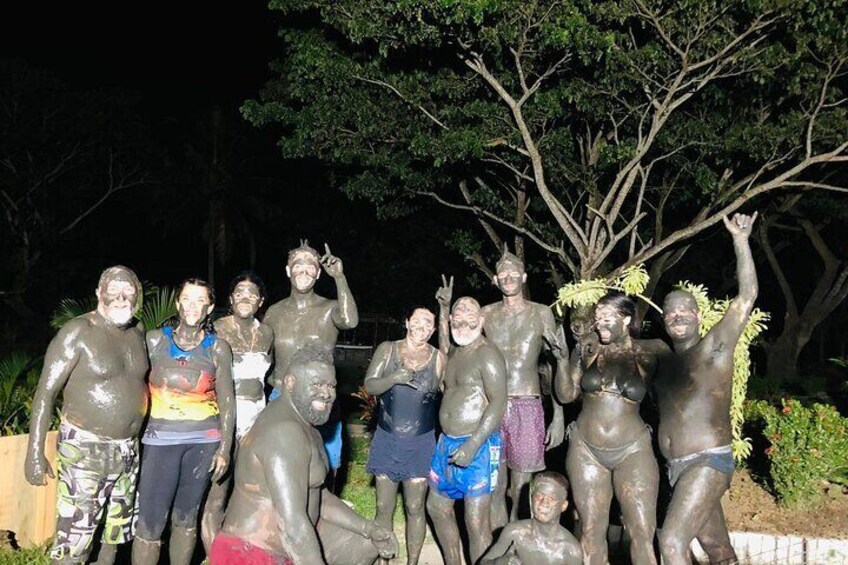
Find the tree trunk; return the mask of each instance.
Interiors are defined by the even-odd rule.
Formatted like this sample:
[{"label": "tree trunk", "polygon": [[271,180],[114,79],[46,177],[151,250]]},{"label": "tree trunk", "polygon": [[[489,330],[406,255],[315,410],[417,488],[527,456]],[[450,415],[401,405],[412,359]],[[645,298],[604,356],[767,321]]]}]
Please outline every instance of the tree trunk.
[{"label": "tree trunk", "polygon": [[[769,381],[796,381],[799,377],[798,367],[800,354],[810,340],[811,330],[804,326],[808,325],[800,322],[791,323],[787,321],[785,328],[777,340],[767,347],[767,365],[766,376]],[[811,326],[814,327],[822,320],[818,320]]]}]

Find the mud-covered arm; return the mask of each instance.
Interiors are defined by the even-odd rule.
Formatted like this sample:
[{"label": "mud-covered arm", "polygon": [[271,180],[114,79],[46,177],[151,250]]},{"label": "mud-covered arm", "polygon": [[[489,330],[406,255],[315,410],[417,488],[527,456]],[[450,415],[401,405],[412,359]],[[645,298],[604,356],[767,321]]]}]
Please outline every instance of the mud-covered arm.
[{"label": "mud-covered arm", "polygon": [[568,362],[564,365],[568,368],[564,371],[557,371],[554,387],[558,400],[563,404],[569,403],[575,401],[580,395],[580,385],[583,373],[579,343],[572,352]]},{"label": "mud-covered arm", "polygon": [[[546,348],[556,360],[555,382],[563,378],[567,377],[569,360],[567,347],[564,337],[558,329],[553,314],[549,308],[543,307],[542,313],[543,333],[543,340]],[[552,420],[546,432],[546,445],[548,450],[555,448],[563,442],[565,434],[563,407],[557,400],[557,393],[552,395]]]},{"label": "mud-covered arm", "polygon": [[324,565],[319,539],[308,514],[308,504],[309,490],[308,479],[311,454],[310,439],[298,425],[288,422],[280,426],[279,437],[288,437],[287,446],[296,446],[296,449],[287,448],[271,440],[265,440],[269,443],[262,450],[263,471],[273,505],[283,527],[275,529],[281,537],[282,545],[290,555],[293,563],[308,565]]},{"label": "mud-covered arm", "polygon": [[326,521],[352,533],[370,540],[378,550],[382,558],[390,558],[397,554],[398,548],[398,543],[393,531],[381,526],[374,521],[365,519],[354,511],[327,489],[323,489],[321,501],[321,519]]},{"label": "mud-covered arm", "polygon": [[266,382],[274,388],[280,388],[282,384],[281,380],[278,381],[277,376],[275,339],[275,335],[278,330],[278,325],[280,322],[280,308],[278,304],[274,304],[267,310],[261,322],[266,325],[271,329],[272,337],[270,352],[274,356],[272,368],[269,372]]},{"label": "mud-covered arm", "polygon": [[515,523],[510,523],[505,526],[497,540],[488,550],[480,560],[480,565],[508,565],[510,561],[507,553],[515,540],[515,531],[517,527]]},{"label": "mud-covered arm", "polygon": [[389,372],[388,367],[390,362],[393,342],[383,342],[378,347],[366,372],[364,380],[364,386],[368,394],[378,396],[389,390],[396,384],[403,384],[409,382],[413,376],[413,372],[405,369],[401,366],[396,370]]},{"label": "mud-covered arm", "polygon": [[43,367],[32,405],[32,415],[30,423],[28,449],[25,464],[25,475],[28,482],[34,485],[46,484],[45,474],[53,479],[54,474],[44,454],[45,439],[51,423],[55,401],[59,393],[64,387],[69,377],[79,361],[79,352],[78,341],[88,322],[84,320],[78,318],[67,322],[49,344],[44,359]]},{"label": "mud-covered arm", "polygon": [[339,330],[352,329],[358,325],[358,311],[357,306],[343,271],[343,264],[341,260],[331,254],[329,247],[325,243],[325,254],[320,261],[324,269],[335,281],[337,293],[337,301],[332,310],[332,318],[335,325]]},{"label": "mud-covered arm", "polygon": [[738,294],[731,302],[724,316],[711,330],[704,339],[713,342],[712,347],[717,347],[721,343],[726,344],[731,357],[738,340],[744,330],[758,294],[758,283],[755,265],[750,246],[750,237],[757,213],[751,216],[736,213],[732,219],[724,218],[724,222],[727,229],[731,234],[737,263]]},{"label": "mud-covered arm", "polygon": [[213,460],[213,480],[217,481],[224,475],[230,463],[230,456],[232,452],[232,444],[234,435],[235,415],[234,387],[232,377],[232,353],[229,343],[219,337],[216,341],[214,348],[214,361],[216,366],[215,387],[219,413],[219,419],[221,439],[219,448]]},{"label": "mud-covered arm", "polygon": [[484,392],[488,400],[488,404],[484,410],[477,427],[461,447],[455,451],[449,458],[449,462],[461,466],[469,465],[477,452],[483,444],[499,427],[506,408],[507,397],[506,376],[506,367],[504,359],[500,352],[493,346],[485,346],[480,349],[481,376]]},{"label": "mud-covered arm", "polygon": [[442,285],[437,291],[435,296],[439,306],[438,335],[439,350],[446,356],[450,350],[450,336],[449,319],[453,288],[453,276],[448,280],[445,275],[442,275]]}]

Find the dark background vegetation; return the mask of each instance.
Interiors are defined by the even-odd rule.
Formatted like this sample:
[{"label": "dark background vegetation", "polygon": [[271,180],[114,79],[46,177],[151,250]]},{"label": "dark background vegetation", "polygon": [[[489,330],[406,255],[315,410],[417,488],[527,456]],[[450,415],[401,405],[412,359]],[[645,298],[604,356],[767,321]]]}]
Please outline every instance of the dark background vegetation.
[{"label": "dark background vegetation", "polygon": [[[0,18],[0,83],[5,111],[14,104],[19,117],[1,122],[0,157],[33,164],[31,174],[4,172],[4,180],[23,190],[45,177],[71,152],[75,159],[62,174],[46,180],[17,218],[2,217],[0,280],[0,353],[22,348],[39,354],[52,333],[47,320],[61,298],[91,295],[102,268],[117,263],[127,264],[151,284],[174,285],[187,276],[211,277],[220,296],[224,294],[231,276],[251,265],[266,279],[272,303],[289,292],[284,270],[285,253],[304,237],[321,250],[325,241],[342,261],[361,311],[397,316],[410,303],[434,304],[433,296],[441,272],[458,275],[455,296],[471,292],[487,303],[498,295],[461,256],[444,245],[454,231],[470,223],[469,217],[435,206],[422,205],[415,214],[379,221],[372,203],[348,198],[333,187],[338,171],[315,159],[283,159],[276,145],[280,130],[251,127],[238,112],[245,99],[254,98],[273,75],[268,64],[284,51],[276,33],[284,18],[305,18],[268,11],[261,1],[229,6],[159,2],[131,7],[76,5],[45,7],[20,4]],[[720,228],[700,234],[689,254],[666,275],[658,296],[682,278],[708,285],[715,297],[735,293],[735,272],[730,239]],[[811,293],[822,264],[797,226],[771,233],[790,284],[800,303]],[[829,358],[845,357],[846,307],[843,302],[816,330],[802,358],[805,369],[843,379]],[[848,255],[844,237],[844,203],[810,204],[807,214],[828,224],[821,232],[839,263]],[[778,336],[787,305],[758,245],[754,243],[761,279],[760,308],[773,313],[769,339]],[[543,266],[546,259],[529,246],[526,259],[531,268],[530,294],[536,301],[552,303],[556,290]],[[80,218],[120,175],[133,186],[118,190],[86,216]],[[319,280],[319,293],[334,294],[330,279]],[[28,250],[22,253],[21,232],[26,232]],[[761,368],[765,357],[755,352],[755,359]]]}]

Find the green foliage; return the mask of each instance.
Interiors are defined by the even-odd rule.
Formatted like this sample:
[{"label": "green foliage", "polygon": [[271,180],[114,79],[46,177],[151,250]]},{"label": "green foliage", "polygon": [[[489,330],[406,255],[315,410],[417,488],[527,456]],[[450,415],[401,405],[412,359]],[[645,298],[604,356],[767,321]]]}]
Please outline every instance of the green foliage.
[{"label": "green foliage", "polygon": [[[34,358],[20,351],[11,353],[0,361],[0,436],[12,435],[28,433],[33,398],[37,387],[40,371],[41,358]],[[53,423],[54,428],[58,423],[58,408]]]},{"label": "green foliage", "polygon": [[[176,316],[176,289],[168,287],[161,287],[154,285],[146,285],[143,296],[136,311],[136,317],[142,324],[146,331],[162,327],[166,322]],[[79,299],[63,299],[58,307],[53,313],[50,320],[50,326],[58,330],[72,319],[96,309],[97,305],[96,297]]]},{"label": "green foliage", "polygon": [[643,265],[636,265],[623,270],[621,274],[614,279],[598,278],[568,283],[559,289],[557,299],[554,304],[559,315],[562,315],[562,307],[575,308],[590,306],[595,304],[610,291],[619,291],[631,296],[635,296],[643,300],[661,313],[661,309],[649,299],[642,294],[647,287],[649,280],[649,276]]},{"label": "green foliage", "polygon": [[47,553],[49,550],[49,545],[43,546],[16,550],[6,547],[0,547],[0,565],[47,565],[51,562]]},{"label": "green foliage", "polygon": [[[755,307],[750,316],[734,351],[734,366],[730,413],[733,438],[733,453],[737,462],[744,461],[751,453],[751,438],[742,437],[742,427],[744,423],[744,408],[749,379],[751,374],[750,348],[756,339],[766,328],[765,324],[769,319],[769,314]],[[703,337],[723,318],[731,302],[730,300],[710,300],[707,287],[686,281],[678,283],[677,288],[688,292],[694,296],[699,308],[701,319],[699,334]]]},{"label": "green foliage", "polygon": [[770,473],[775,491],[783,504],[792,507],[814,506],[819,502],[822,481],[847,485],[848,481],[848,419],[842,417],[833,406],[817,403],[807,406],[795,399],[784,399],[779,408],[764,401],[752,401],[747,408],[748,419],[765,421],[764,433],[771,445],[766,451],[771,463]]},{"label": "green foliage", "polygon": [[96,309],[97,305],[97,301],[96,297],[92,296],[87,298],[77,299],[65,298],[61,300],[59,306],[52,314],[49,322],[51,327],[57,330],[63,326],[69,321],[74,318]]},{"label": "green foliage", "polygon": [[[831,83],[812,128],[809,111],[819,103],[823,82],[848,50],[845,31],[846,3],[821,0],[729,0],[723,3],[682,0],[666,2],[479,0],[272,0],[268,6],[285,14],[280,32],[285,51],[272,65],[275,76],[256,99],[245,102],[241,113],[255,126],[277,126],[282,133],[278,146],[285,157],[315,157],[333,168],[332,183],[351,197],[369,199],[383,218],[427,210],[422,201],[461,208],[481,219],[484,210],[494,230],[515,235],[514,225],[539,238],[552,259],[586,280],[640,258],[638,248],[650,249],[675,232],[677,244],[690,236],[673,231],[690,225],[700,210],[711,214],[806,158],[805,135],[811,133],[811,152],[818,155],[840,146],[848,129],[848,117],[842,107],[844,83]],[[578,302],[591,299],[591,288],[566,290]],[[622,181],[645,190],[627,189],[605,201]],[[529,196],[530,208],[519,211],[519,191]],[[473,247],[459,240],[455,248],[466,255]],[[475,188],[464,194],[459,190],[462,181]],[[539,161],[531,163],[531,153],[538,150]],[[549,194],[542,193],[540,171]]]},{"label": "green foliage", "polygon": [[168,287],[160,287],[153,285],[147,285],[144,293],[143,300],[137,315],[143,326],[146,331],[162,327],[165,323],[176,316],[176,289]]}]

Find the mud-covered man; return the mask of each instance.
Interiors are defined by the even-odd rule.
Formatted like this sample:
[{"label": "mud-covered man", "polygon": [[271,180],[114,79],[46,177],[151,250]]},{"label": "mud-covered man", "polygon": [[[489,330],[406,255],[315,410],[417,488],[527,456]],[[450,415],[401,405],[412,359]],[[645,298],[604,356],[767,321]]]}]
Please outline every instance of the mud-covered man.
[{"label": "mud-covered man", "polygon": [[445,372],[443,395],[439,416],[442,431],[432,460],[429,480],[431,488],[427,505],[447,565],[460,565],[462,550],[454,509],[455,500],[464,498],[465,520],[469,538],[471,563],[476,563],[492,542],[490,516],[491,494],[497,486],[501,443],[499,428],[506,406],[506,366],[501,352],[482,335],[484,320],[479,304],[473,298],[463,297],[456,301],[450,315],[451,334],[458,347],[451,352]]},{"label": "mud-covered man", "polygon": [[45,485],[45,476],[54,476],[44,453],[44,444],[58,394],[63,393],[62,418],[59,434],[58,460],[59,488],[56,537],[49,556],[55,563],[81,563],[86,561],[92,548],[93,537],[107,508],[106,517],[98,563],[113,563],[117,546],[130,540],[138,467],[138,436],[147,410],[148,396],[145,375],[149,369],[143,330],[132,321],[143,290],[135,273],[126,267],[114,266],[102,272],[96,291],[97,309],[66,322],[49,345],[34,402],[25,470],[27,480],[34,485]]},{"label": "mud-covered man", "polygon": [[566,373],[568,366],[566,346],[558,336],[553,315],[549,307],[525,299],[523,291],[527,278],[523,262],[515,255],[505,250],[497,265],[493,281],[502,294],[502,300],[484,307],[482,313],[485,320],[484,331],[486,338],[499,348],[505,359],[507,371],[507,407],[501,426],[503,449],[498,489],[493,496],[492,521],[494,530],[507,523],[505,495],[507,487],[506,467],[509,469],[510,497],[512,501],[509,521],[517,520],[520,495],[534,473],[545,469],[544,452],[562,444],[565,432],[562,406],[553,400],[553,418],[546,431],[539,368],[539,358],[543,349],[550,351],[561,362],[557,364],[557,372]]},{"label": "mud-covered man", "polygon": [[389,558],[397,552],[397,540],[391,531],[361,517],[324,487],[328,464],[321,437],[315,427],[326,422],[336,396],[336,383],[331,351],[312,344],[291,355],[280,398],[268,404],[242,441],[236,467],[234,488],[221,532],[215,537],[210,557],[211,565],[229,565],[234,563],[371,565],[378,556]]},{"label": "mud-covered man", "polygon": [[730,304],[723,318],[702,339],[699,334],[701,315],[694,297],[687,292],[673,291],[664,300],[664,326],[673,343],[674,353],[661,359],[656,384],[660,413],[659,446],[668,463],[669,479],[674,491],[659,538],[663,561],[666,565],[689,564],[689,544],[696,537],[712,563],[735,563],[736,557],[729,538],[720,502],[721,497],[729,487],[734,464],[731,446],[732,434],[729,412],[731,401],[734,350],[750,316],[759,289],[749,239],[757,213],[752,216],[737,214],[731,219],[724,218],[725,226],[732,236],[737,265],[739,293]]},{"label": "mud-covered man", "polygon": [[481,565],[583,565],[583,553],[579,541],[559,523],[561,514],[568,506],[568,480],[560,474],[553,472],[542,472],[533,478],[530,491],[531,519],[512,522],[503,529],[497,541],[489,550],[481,561]]},{"label": "mud-covered man", "polygon": [[[342,261],[331,253],[326,243],[323,257],[305,241],[300,246],[289,252],[286,269],[291,285],[290,296],[274,304],[268,310],[263,322],[273,329],[275,368],[268,381],[275,389],[268,399],[273,400],[279,396],[284,377],[293,354],[301,348],[309,344],[317,344],[331,350],[335,347],[339,331],[356,327],[358,323],[358,310],[344,273]],[[338,469],[341,463],[342,433],[341,422],[338,416],[333,416],[330,421],[320,428],[332,469]],[[313,291],[322,269],[336,281],[337,301],[321,297]]]}]

